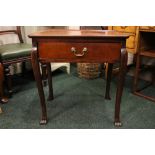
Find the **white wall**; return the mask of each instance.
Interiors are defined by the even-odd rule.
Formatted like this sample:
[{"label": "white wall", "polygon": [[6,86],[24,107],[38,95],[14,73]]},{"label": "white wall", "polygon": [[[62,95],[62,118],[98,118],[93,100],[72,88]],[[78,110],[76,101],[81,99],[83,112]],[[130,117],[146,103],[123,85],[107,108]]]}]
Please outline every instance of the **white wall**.
[{"label": "white wall", "polygon": [[68,29],[78,29],[76,30],[80,29],[80,26],[68,26]]},{"label": "white wall", "polygon": [[31,38],[28,37],[28,35],[34,32],[43,30],[51,28],[47,26],[23,26],[22,29],[23,38],[24,42],[29,43],[31,44],[32,42]]}]

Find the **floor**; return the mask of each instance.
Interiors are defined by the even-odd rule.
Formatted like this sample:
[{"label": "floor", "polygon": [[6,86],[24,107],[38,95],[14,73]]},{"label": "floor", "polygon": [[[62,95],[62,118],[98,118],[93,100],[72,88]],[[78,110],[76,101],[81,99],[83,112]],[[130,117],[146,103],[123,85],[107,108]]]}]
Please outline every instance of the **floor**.
[{"label": "floor", "polygon": [[[0,128],[7,129],[73,129],[113,129],[117,128],[113,125],[114,117],[114,106],[116,89],[117,81],[117,77],[113,78],[111,86],[111,100],[104,100],[105,86],[105,79],[101,77],[93,80],[89,80],[83,79],[78,77],[77,72],[75,67],[71,67],[71,75],[66,74],[63,70],[57,70],[53,76],[54,100],[47,103],[47,107],[48,117],[49,120],[47,125],[39,125],[40,113],[40,107],[37,89],[36,84],[31,74],[27,74],[24,78],[18,76],[14,78],[14,84],[15,92],[12,98],[10,99],[8,104],[2,105],[3,112],[0,116]],[[126,76],[126,79],[123,96],[122,95],[121,114],[121,118],[123,125],[120,129],[150,129],[155,128],[155,104],[152,102],[144,99],[140,97],[136,96],[131,93],[132,80],[132,76]],[[48,88],[46,87],[44,88],[46,97],[47,99],[48,93]],[[155,88],[151,88],[148,92],[153,92]]]}]

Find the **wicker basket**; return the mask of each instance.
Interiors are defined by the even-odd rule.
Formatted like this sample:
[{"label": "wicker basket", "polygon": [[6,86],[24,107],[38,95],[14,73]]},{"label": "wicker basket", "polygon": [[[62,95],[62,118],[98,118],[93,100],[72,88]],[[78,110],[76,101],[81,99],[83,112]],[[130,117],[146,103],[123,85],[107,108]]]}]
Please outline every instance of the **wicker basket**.
[{"label": "wicker basket", "polygon": [[98,78],[100,75],[100,64],[98,63],[77,63],[77,68],[79,76],[79,77],[83,78],[90,79]]}]

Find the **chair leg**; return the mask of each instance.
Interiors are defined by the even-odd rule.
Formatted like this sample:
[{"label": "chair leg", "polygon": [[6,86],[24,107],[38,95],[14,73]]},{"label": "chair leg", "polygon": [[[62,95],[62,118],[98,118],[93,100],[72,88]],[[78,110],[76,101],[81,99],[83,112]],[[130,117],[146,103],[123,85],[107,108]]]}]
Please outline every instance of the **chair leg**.
[{"label": "chair leg", "polygon": [[0,81],[0,104],[2,102],[3,94],[3,83],[2,85],[3,81],[1,79]]},{"label": "chair leg", "polygon": [[8,67],[11,65],[5,65],[4,68],[5,77],[8,89],[9,96],[10,98],[13,92],[12,87],[12,81],[10,72],[10,68]]},{"label": "chair leg", "polygon": [[3,96],[5,95],[4,94],[3,91],[4,93],[3,88],[3,82],[4,81],[0,80],[0,103],[4,104],[8,102],[8,98]]},{"label": "chair leg", "polygon": [[26,70],[26,62],[22,62],[22,76],[24,77]]},{"label": "chair leg", "polygon": [[47,65],[45,63],[41,63],[42,75],[43,86],[46,86],[47,84]]},{"label": "chair leg", "polygon": [[0,81],[0,97],[4,96],[3,95],[3,87],[1,79]]},{"label": "chair leg", "polygon": [[4,91],[3,87],[4,89],[3,85],[4,79],[4,74],[3,67],[0,63],[0,103],[3,103],[1,104],[9,102],[7,101],[9,100],[5,97],[4,96]]}]

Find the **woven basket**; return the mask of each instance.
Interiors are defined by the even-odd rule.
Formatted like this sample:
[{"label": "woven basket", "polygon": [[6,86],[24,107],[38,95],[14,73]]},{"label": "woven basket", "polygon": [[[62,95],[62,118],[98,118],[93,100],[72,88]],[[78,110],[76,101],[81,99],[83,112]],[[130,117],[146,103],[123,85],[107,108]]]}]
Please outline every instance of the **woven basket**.
[{"label": "woven basket", "polygon": [[100,75],[100,64],[96,63],[77,63],[77,69],[79,76],[79,77],[83,78],[90,79],[98,78]]}]

